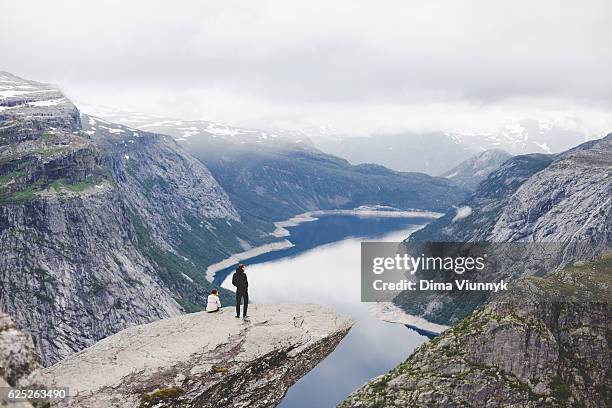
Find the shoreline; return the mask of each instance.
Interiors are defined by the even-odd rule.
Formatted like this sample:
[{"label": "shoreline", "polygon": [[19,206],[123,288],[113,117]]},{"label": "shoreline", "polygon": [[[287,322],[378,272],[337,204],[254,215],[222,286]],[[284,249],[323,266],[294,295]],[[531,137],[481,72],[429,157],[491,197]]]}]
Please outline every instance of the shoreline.
[{"label": "shoreline", "polygon": [[248,259],[267,253],[290,248],[295,245],[286,239],[284,240],[275,242],[255,247],[239,253],[233,254],[221,261],[211,265],[206,270],[205,277],[209,282],[213,282],[216,273],[244,260]]},{"label": "shoreline", "polygon": [[306,212],[293,217],[287,220],[275,222],[276,230],[270,234],[276,237],[288,237],[290,234],[286,227],[293,227],[304,223],[318,220],[317,216],[336,215],[347,215],[359,217],[369,217],[404,218],[417,217],[437,219],[445,214],[431,211],[414,209],[408,210],[398,210],[390,207],[378,206],[368,207],[370,206],[363,206],[353,209],[318,210]]},{"label": "shoreline", "polygon": [[[349,215],[359,217],[372,217],[405,218],[416,217],[436,219],[445,214],[424,210],[413,209],[411,210],[398,210],[390,207],[378,206],[369,207],[363,206],[354,209],[318,210],[306,212],[295,216],[287,220],[274,222],[275,230],[269,235],[279,238],[285,238],[290,236],[290,232],[286,228],[298,226],[306,222],[310,222],[318,220],[317,216],[334,215]],[[271,252],[290,248],[295,245],[287,239],[283,240],[261,245],[239,253],[232,254],[228,257],[207,267],[205,277],[209,282],[213,282],[216,273],[244,260]]]},{"label": "shoreline", "polygon": [[451,327],[430,322],[426,319],[408,314],[391,302],[376,302],[369,307],[370,315],[375,318],[390,323],[402,324],[411,328],[432,334],[437,336],[449,328]]}]

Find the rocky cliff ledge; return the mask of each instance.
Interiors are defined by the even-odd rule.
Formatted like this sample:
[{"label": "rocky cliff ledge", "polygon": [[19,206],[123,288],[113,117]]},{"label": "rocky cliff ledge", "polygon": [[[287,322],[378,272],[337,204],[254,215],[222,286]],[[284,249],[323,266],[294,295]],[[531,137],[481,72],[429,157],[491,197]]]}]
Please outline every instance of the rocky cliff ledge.
[{"label": "rocky cliff ledge", "polygon": [[595,262],[572,267],[540,277],[531,277],[518,281],[512,291],[498,297],[435,339],[421,347],[406,361],[388,373],[373,380],[355,392],[342,404],[341,408],[426,407],[500,407],[504,406],[523,407],[600,407],[609,406],[612,387],[612,372],[610,346],[612,342],[612,256],[608,255]]},{"label": "rocky cliff ledge", "polygon": [[71,398],[53,405],[60,407],[144,407],[162,406],[185,407],[272,407],[278,404],[290,386],[330,353],[347,333],[353,324],[351,319],[315,305],[251,305],[248,310],[252,316],[249,321],[234,318],[234,308],[224,308],[220,312],[209,314],[204,312],[180,316],[126,329],[52,366],[36,372],[30,380],[49,386],[68,387]]}]

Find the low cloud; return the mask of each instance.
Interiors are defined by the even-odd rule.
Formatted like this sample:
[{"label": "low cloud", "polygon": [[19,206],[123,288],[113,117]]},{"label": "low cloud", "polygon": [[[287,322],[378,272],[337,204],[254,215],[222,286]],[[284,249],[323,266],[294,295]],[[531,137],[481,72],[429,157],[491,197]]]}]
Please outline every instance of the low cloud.
[{"label": "low cloud", "polygon": [[[423,127],[416,118],[406,124],[406,114],[426,114],[429,127],[436,121],[444,128],[503,112],[500,121],[532,114],[566,116],[605,116],[612,108],[609,42],[612,30],[607,17],[612,14],[612,2],[594,0],[560,5],[558,1],[459,1],[455,2],[387,0],[376,2],[339,0],[335,1],[284,2],[280,0],[256,2],[144,1],[123,2],[23,1],[0,4],[0,46],[6,70],[26,77],[59,83],[77,100],[176,116],[210,118],[245,125],[287,125],[295,127],[331,124],[344,130],[369,132],[385,123],[389,125]],[[350,117],[362,110],[381,113],[357,127],[350,123]]]}]

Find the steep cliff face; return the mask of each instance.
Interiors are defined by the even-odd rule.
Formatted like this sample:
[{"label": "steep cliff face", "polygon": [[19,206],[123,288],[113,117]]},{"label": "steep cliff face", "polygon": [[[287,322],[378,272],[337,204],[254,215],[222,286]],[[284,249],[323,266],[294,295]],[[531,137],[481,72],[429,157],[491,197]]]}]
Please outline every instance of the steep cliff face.
[{"label": "steep cliff face", "polygon": [[612,241],[612,133],[604,138],[586,143],[559,155],[546,169],[530,178],[528,182],[521,186],[510,199],[490,233],[490,241],[516,241],[521,240],[534,241],[579,242],[597,246]]},{"label": "steep cliff face", "polygon": [[[532,155],[511,158],[479,184],[472,196],[459,207],[412,235],[405,243],[408,252],[425,241],[551,243],[551,245],[522,245],[523,251],[515,256],[513,263],[508,263],[497,269],[494,276],[471,276],[472,280],[489,281],[510,280],[524,275],[541,274],[558,266],[580,260],[590,260],[608,250],[612,239],[612,134],[602,139],[591,141],[556,156]],[[456,303],[452,297],[444,293],[423,292],[412,294],[403,292],[393,302],[410,313],[440,324],[453,324],[474,310],[483,301]]]},{"label": "steep cliff face", "polygon": [[463,202],[455,208],[450,210],[442,217],[413,234],[409,239],[415,241],[485,241],[499,218],[507,201],[531,176],[547,167],[555,158],[550,155],[533,154],[522,156],[516,156],[506,161],[495,171],[479,184],[478,188]]},{"label": "steep cliff face", "polygon": [[475,154],[452,169],[442,174],[441,176],[449,179],[461,186],[472,191],[476,189],[478,185],[482,181],[490,174],[497,169],[506,161],[513,156],[501,149],[491,149],[480,153]]},{"label": "steep cliff face", "polygon": [[314,305],[294,305],[253,305],[250,322],[234,318],[232,308],[225,308],[217,313],[195,313],[127,329],[97,343],[91,347],[31,376],[30,380],[38,383],[69,387],[71,398],[53,405],[59,407],[144,407],[163,406],[186,407],[215,407],[228,406],[271,407],[277,405],[289,387],[332,351],[353,325],[351,319]]},{"label": "steep cliff face", "polygon": [[387,374],[373,380],[349,396],[341,406],[358,408],[421,406],[456,407],[514,406],[529,407],[553,406],[599,407],[609,406],[612,387],[612,370],[610,348],[612,337],[612,255],[608,254],[594,262],[573,266],[540,278],[532,277],[518,281],[511,291],[497,298],[433,340],[421,347],[406,361]]},{"label": "steep cliff face", "polygon": [[[228,232],[232,227],[241,232],[240,219],[227,196],[202,164],[191,158],[172,141],[158,135],[143,133],[137,137],[127,129],[105,123],[94,126],[88,117],[82,125],[78,109],[55,88],[2,73],[0,79],[0,194],[0,309],[14,316],[19,327],[33,334],[43,364],[48,365],[109,335],[127,327],[201,308],[211,287],[201,272],[212,257],[222,258],[242,248],[243,243]],[[243,227],[246,235],[257,236],[253,229]]]},{"label": "steep cliff face", "polygon": [[139,249],[156,265],[158,273],[166,285],[181,295],[179,301],[186,310],[193,311],[202,306],[206,298],[209,285],[202,272],[211,264],[250,247],[269,242],[274,239],[246,217],[240,217],[226,193],[203,164],[188,154],[170,137],[141,131],[88,116],[83,116],[83,128],[99,148],[102,162],[108,169],[123,200],[130,209],[130,218],[135,228]]}]

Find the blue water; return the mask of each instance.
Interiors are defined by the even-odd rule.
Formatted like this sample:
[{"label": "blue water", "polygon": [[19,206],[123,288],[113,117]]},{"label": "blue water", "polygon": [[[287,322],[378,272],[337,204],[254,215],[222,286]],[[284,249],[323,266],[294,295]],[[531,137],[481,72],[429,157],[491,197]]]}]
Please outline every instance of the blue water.
[{"label": "blue water", "polygon": [[[267,253],[242,261],[246,264],[253,265],[295,256],[308,250],[349,238],[360,238],[364,240],[378,240],[392,232],[409,231],[415,227],[421,226],[430,221],[430,219],[414,217],[406,218],[376,217],[360,217],[349,215],[325,215],[317,217],[317,221],[307,222],[294,227],[287,227],[291,234],[288,238],[295,246],[282,250]],[[221,285],[228,275],[234,272],[237,265],[233,265],[216,273],[213,282],[217,285]],[[401,241],[408,236],[399,235]]]},{"label": "blue water", "polygon": [[[314,303],[329,307],[340,313],[351,315],[355,321],[355,325],[334,351],[310,372],[291,387],[279,406],[285,408],[319,408],[334,407],[353,391],[370,379],[386,372],[407,358],[415,348],[429,339],[425,336],[402,325],[384,322],[372,317],[369,312],[370,304],[360,302],[360,247],[363,240],[400,241],[429,220],[414,218],[379,218],[331,215],[320,217],[318,221],[308,222],[289,229],[294,247],[284,250],[265,254],[246,261],[251,302],[260,303]],[[217,284],[231,289],[229,275],[236,266],[217,273],[215,280]]]}]

